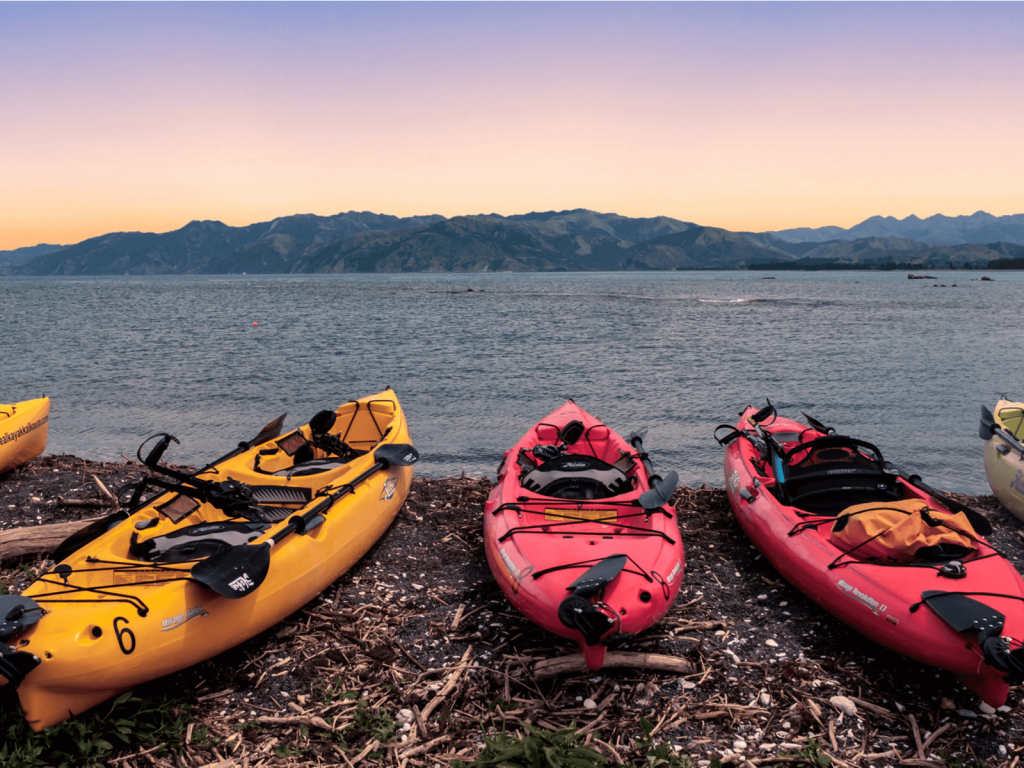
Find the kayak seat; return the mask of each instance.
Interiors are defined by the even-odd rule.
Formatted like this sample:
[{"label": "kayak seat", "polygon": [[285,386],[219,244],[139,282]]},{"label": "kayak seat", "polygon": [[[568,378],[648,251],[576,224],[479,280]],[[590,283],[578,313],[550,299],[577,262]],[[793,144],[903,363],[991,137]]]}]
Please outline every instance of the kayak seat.
[{"label": "kayak seat", "polygon": [[896,475],[884,470],[884,464],[880,451],[870,443],[843,436],[832,435],[799,445],[780,456],[773,453],[772,462],[777,481],[775,491],[781,502],[811,513],[834,515],[851,506],[860,504],[892,502],[902,499]]},{"label": "kayak seat", "polygon": [[633,484],[623,471],[595,457],[576,454],[563,454],[524,472],[520,479],[523,489],[542,495],[556,498],[585,500],[602,499],[625,494],[633,490]]},{"label": "kayak seat", "polygon": [[139,542],[137,533],[132,534],[129,547],[130,555],[149,562],[172,564],[204,559],[225,550],[244,545],[257,538],[270,527],[270,523],[244,522],[217,522],[192,525],[162,536],[158,536]]},{"label": "kayak seat", "polygon": [[272,475],[280,477],[298,477],[318,474],[342,467],[349,463],[350,459],[332,458],[325,459],[314,459],[307,461],[297,463],[291,467],[273,472]]}]

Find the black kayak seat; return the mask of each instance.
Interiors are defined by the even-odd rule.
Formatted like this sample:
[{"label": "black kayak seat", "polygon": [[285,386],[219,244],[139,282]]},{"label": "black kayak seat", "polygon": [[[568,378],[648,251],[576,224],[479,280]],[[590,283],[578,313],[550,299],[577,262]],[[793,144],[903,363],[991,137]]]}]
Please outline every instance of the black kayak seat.
[{"label": "black kayak seat", "polygon": [[525,489],[541,495],[557,498],[587,500],[608,498],[630,492],[633,488],[631,481],[623,471],[593,456],[574,454],[563,454],[547,461],[533,469],[525,472],[521,478],[521,484]]},{"label": "black kayak seat", "polygon": [[799,445],[780,455],[772,450],[771,463],[776,475],[775,493],[782,503],[816,514],[837,514],[847,507],[863,503],[896,501],[902,499],[896,475],[885,470],[882,455],[877,447],[867,442],[845,436],[831,435]]}]

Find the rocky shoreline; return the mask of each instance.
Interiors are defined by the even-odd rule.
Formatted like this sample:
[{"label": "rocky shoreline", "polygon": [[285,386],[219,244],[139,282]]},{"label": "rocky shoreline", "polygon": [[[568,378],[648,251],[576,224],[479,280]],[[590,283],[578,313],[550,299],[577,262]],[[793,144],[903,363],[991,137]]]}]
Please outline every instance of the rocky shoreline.
[{"label": "rocky shoreline", "polygon": [[[649,743],[669,745],[668,755],[689,756],[695,764],[857,766],[1016,766],[1024,750],[1024,713],[1020,688],[1012,689],[1007,706],[991,712],[949,675],[892,653],[847,629],[783,581],[739,530],[720,488],[679,489],[674,498],[687,550],[684,588],[670,614],[623,650],[668,655],[690,663],[686,674],[632,668],[546,678],[536,670],[536,662],[575,653],[573,645],[538,629],[509,607],[490,575],[483,553],[481,513],[489,479],[417,479],[394,525],[367,556],[319,597],[277,626],[210,661],[134,690],[145,702],[163,702],[192,720],[183,739],[115,747],[106,760],[115,766],[155,765],[170,768],[333,764],[443,767],[455,761],[471,762],[483,746],[482,735],[521,730],[523,722],[553,730],[571,726],[611,763],[658,766]],[[96,463],[69,456],[45,456],[0,477],[0,531],[90,518],[110,510],[99,484],[111,490],[142,477],[138,463]],[[991,541],[1020,568],[1024,568],[1024,527],[991,497],[956,497],[991,518],[996,531]],[[0,584],[16,594],[49,565],[42,555],[0,563]],[[20,717],[13,692],[0,688],[0,730],[7,731]],[[105,708],[76,719],[104,718]],[[643,739],[644,720],[653,734]]]}]

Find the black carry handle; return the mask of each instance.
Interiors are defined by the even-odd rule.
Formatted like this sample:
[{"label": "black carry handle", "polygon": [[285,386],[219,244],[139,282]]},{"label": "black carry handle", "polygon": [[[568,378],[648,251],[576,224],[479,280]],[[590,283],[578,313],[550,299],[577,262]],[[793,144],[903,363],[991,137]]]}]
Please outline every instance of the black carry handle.
[{"label": "black carry handle", "polygon": [[771,404],[769,399],[766,398],[767,405],[750,417],[751,422],[755,424],[759,424],[767,419],[776,413],[775,407]]},{"label": "black carry handle", "polygon": [[302,532],[315,518],[324,514],[341,498],[354,491],[355,487],[379,471],[392,466],[412,466],[420,456],[411,444],[392,444],[379,447],[374,454],[375,464],[350,482],[341,486],[334,492],[320,499],[301,515],[296,515],[270,539],[259,545],[239,545],[223,551],[204,560],[192,567],[190,575],[193,580],[226,598],[241,598],[251,593],[263,583],[269,571],[271,548],[295,531]]}]

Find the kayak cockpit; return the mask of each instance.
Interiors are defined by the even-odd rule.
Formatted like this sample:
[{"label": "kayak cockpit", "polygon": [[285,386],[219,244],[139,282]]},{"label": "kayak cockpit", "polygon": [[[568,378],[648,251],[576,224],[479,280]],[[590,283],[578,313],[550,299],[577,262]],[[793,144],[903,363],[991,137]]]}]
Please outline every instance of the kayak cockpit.
[{"label": "kayak cockpit", "polygon": [[781,443],[767,432],[769,436],[767,442],[768,458],[775,478],[774,493],[780,502],[812,514],[835,514],[851,506],[867,503],[897,501],[903,498],[896,475],[886,470],[880,450],[868,442],[844,436],[834,435],[819,436],[807,441],[792,443]]}]

